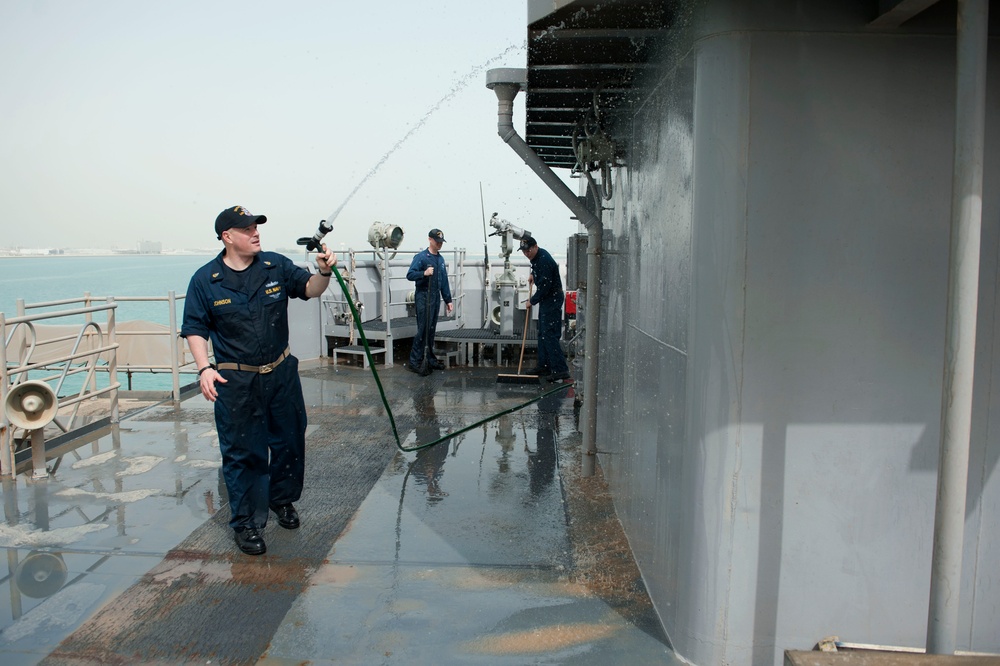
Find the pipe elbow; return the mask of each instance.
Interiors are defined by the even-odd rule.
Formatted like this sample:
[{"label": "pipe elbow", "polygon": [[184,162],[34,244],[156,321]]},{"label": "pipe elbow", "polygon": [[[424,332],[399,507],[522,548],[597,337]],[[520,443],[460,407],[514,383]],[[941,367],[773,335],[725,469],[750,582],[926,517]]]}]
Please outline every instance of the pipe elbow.
[{"label": "pipe elbow", "polygon": [[498,124],[498,134],[505,143],[510,143],[511,139],[516,135],[516,131],[512,124],[500,123],[502,124]]}]

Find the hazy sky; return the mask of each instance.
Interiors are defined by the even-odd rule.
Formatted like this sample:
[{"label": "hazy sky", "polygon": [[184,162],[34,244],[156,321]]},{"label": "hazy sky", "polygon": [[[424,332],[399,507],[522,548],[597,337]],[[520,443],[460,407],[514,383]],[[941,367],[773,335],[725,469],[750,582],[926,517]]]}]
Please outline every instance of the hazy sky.
[{"label": "hazy sky", "polygon": [[[404,249],[424,248],[430,227],[441,227],[452,247],[466,247],[474,256],[484,249],[480,182],[487,219],[493,212],[535,233],[541,244],[561,253],[577,225],[566,208],[496,134],[497,98],[484,84],[488,68],[526,66],[526,6],[523,0],[407,0],[258,2],[93,0],[27,0],[0,3],[0,195],[4,211],[0,247],[133,248],[139,240],[161,241],[164,249],[217,248],[212,222],[221,209],[238,203],[270,219],[261,229],[264,249],[293,246],[296,237],[312,235],[320,222],[342,207],[326,240],[334,248],[368,249],[367,232],[373,220],[398,224],[406,231]],[[515,127],[523,134],[523,94],[515,107]],[[575,193],[580,182],[559,171]],[[491,253],[499,252],[499,240],[490,238]]]}]

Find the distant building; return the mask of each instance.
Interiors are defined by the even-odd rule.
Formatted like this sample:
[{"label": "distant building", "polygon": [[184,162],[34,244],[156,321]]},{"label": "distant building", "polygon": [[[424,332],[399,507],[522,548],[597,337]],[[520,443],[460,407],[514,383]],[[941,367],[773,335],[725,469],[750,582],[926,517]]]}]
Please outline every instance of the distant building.
[{"label": "distant building", "polygon": [[57,253],[57,251],[49,248],[17,248],[12,251],[13,256],[43,256]]},{"label": "distant building", "polygon": [[156,241],[139,241],[137,245],[137,250],[139,254],[160,254],[162,251],[162,242]]}]

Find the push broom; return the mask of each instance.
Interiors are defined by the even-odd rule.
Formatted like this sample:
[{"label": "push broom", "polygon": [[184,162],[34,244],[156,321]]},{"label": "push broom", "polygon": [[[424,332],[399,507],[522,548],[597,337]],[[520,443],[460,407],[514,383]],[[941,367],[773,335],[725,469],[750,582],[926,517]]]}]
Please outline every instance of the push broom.
[{"label": "push broom", "polygon": [[526,336],[528,325],[530,318],[530,302],[531,292],[533,285],[529,285],[529,293],[528,306],[525,311],[524,323],[519,361],[518,365],[517,374],[498,374],[496,383],[530,384],[541,384],[541,377],[537,375],[522,375],[521,372],[526,342]]}]

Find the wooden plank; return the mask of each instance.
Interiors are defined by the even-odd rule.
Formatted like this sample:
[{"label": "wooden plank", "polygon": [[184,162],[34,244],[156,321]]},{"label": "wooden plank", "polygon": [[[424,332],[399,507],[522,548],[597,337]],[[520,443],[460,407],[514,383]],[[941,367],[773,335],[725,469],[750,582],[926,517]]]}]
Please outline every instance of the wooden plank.
[{"label": "wooden plank", "polygon": [[869,650],[855,650],[831,652],[813,651],[789,651],[785,652],[785,666],[1000,666],[1000,656],[992,655],[930,655],[922,653]]}]

